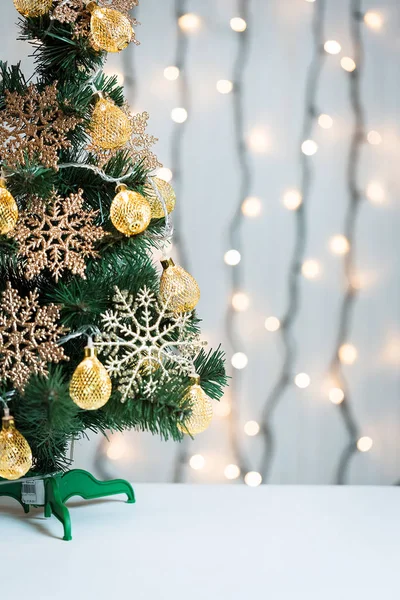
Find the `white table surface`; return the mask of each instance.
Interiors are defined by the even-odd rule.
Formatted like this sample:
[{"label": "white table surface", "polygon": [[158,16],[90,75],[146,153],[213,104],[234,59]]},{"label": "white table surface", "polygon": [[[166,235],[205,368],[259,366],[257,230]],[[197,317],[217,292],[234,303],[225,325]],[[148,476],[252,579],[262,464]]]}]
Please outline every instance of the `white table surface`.
[{"label": "white table surface", "polygon": [[230,600],[254,598],[266,600],[391,600],[400,598],[400,489],[387,487],[320,487],[264,486],[254,489],[243,486],[211,486],[142,484],[135,486],[137,504],[124,504],[121,497],[91,502],[73,500],[69,502],[73,525],[73,542],[62,542],[62,525],[53,517],[47,520],[37,508],[27,517],[12,499],[0,499],[0,549],[1,573],[0,596],[2,600],[117,600],[121,599],[144,600]]}]

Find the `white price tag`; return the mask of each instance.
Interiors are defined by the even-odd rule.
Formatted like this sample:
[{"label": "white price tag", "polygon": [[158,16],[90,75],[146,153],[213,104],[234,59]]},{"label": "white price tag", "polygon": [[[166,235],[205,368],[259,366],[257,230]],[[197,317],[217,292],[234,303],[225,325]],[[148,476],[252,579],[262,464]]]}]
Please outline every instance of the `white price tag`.
[{"label": "white price tag", "polygon": [[31,505],[43,506],[45,503],[45,491],[44,480],[41,479],[28,482],[22,482],[22,501],[24,504]]}]

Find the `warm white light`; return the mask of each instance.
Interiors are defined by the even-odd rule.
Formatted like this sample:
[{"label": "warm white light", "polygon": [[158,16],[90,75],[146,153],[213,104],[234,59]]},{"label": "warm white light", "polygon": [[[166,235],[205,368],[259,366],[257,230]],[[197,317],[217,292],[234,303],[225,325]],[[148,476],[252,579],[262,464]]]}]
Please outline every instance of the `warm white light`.
[{"label": "warm white light", "polygon": [[352,287],[356,290],[360,290],[369,288],[377,282],[377,273],[372,271],[358,271],[360,272],[355,272],[351,274],[351,283]]},{"label": "warm white light", "polygon": [[332,388],[329,392],[329,399],[333,404],[338,405],[342,403],[344,399],[345,396],[343,390],[339,388]]},{"label": "warm white light", "polygon": [[241,32],[245,31],[247,27],[247,23],[246,22],[243,18],[239,17],[235,17],[230,20],[230,25],[233,31],[237,32]]},{"label": "warm white light", "polygon": [[193,32],[199,29],[201,25],[201,20],[199,16],[193,13],[187,13],[179,17],[178,21],[180,28],[184,31],[189,32]]},{"label": "warm white light", "polygon": [[157,170],[157,177],[167,182],[170,182],[173,176],[173,175],[172,171],[168,168],[163,167]]},{"label": "warm white light", "polygon": [[248,362],[248,358],[247,358],[246,354],[245,354],[241,352],[234,353],[231,359],[231,363],[234,368],[239,370],[243,369],[247,366]]},{"label": "warm white light", "polygon": [[326,129],[330,129],[333,125],[333,119],[327,114],[321,114],[318,119],[318,123],[321,128]]},{"label": "warm white light", "polygon": [[307,2],[311,3],[315,2],[315,0],[304,0]]},{"label": "warm white light", "polygon": [[117,83],[119,86],[123,86],[125,79],[124,74],[121,72],[114,72],[110,67],[106,67],[104,71],[107,76],[110,77],[116,77],[117,79]]},{"label": "warm white light", "polygon": [[357,449],[361,452],[367,452],[372,448],[373,444],[373,440],[368,436],[364,436],[360,438],[359,438],[357,442]]},{"label": "warm white light", "polygon": [[173,81],[179,78],[180,72],[179,68],[175,66],[169,66],[164,69],[164,76],[167,80],[172,81]]},{"label": "warm white light", "polygon": [[253,420],[252,421],[248,421],[244,426],[244,431],[247,435],[251,437],[255,436],[259,433],[260,429],[259,423]]},{"label": "warm white light", "polygon": [[268,317],[265,321],[265,326],[266,330],[270,332],[274,332],[278,330],[279,329],[281,324],[279,319],[277,317],[271,316],[272,317]]},{"label": "warm white light", "polygon": [[302,196],[299,190],[295,189],[291,189],[286,191],[283,197],[283,203],[285,207],[289,210],[295,210],[301,205],[302,201]]},{"label": "warm white light", "polygon": [[232,81],[228,80],[219,80],[216,85],[216,88],[219,93],[224,94],[228,94],[232,91],[233,87],[233,85]]},{"label": "warm white light", "polygon": [[379,182],[375,181],[371,181],[367,187],[366,194],[369,200],[375,204],[381,204],[385,199],[385,192],[383,186]]},{"label": "warm white light", "polygon": [[324,48],[327,53],[333,55],[339,54],[341,50],[341,46],[340,43],[335,40],[327,40],[324,45]]},{"label": "warm white light", "polygon": [[221,400],[220,402],[216,402],[214,405],[214,414],[219,417],[228,417],[231,412],[231,406],[229,402],[225,400]]},{"label": "warm white light", "polygon": [[182,123],[186,121],[188,116],[188,114],[185,108],[179,107],[175,107],[171,112],[171,117],[174,122],[178,123]]},{"label": "warm white light", "polygon": [[378,132],[374,130],[370,130],[372,131],[368,132],[367,137],[368,142],[372,145],[379,145],[382,141],[382,137],[379,132]]},{"label": "warm white light", "polygon": [[345,71],[349,72],[353,72],[356,68],[356,64],[354,60],[352,58],[348,57],[343,57],[340,62],[341,66]]},{"label": "warm white light", "polygon": [[243,214],[247,217],[254,218],[259,216],[261,212],[262,207],[261,200],[257,197],[249,196],[243,201],[241,209]]},{"label": "warm white light", "polygon": [[231,249],[226,252],[224,256],[224,261],[227,265],[231,266],[235,266],[239,264],[241,260],[241,255],[239,251],[234,249]]},{"label": "warm white light", "polygon": [[338,349],[338,354],[340,361],[344,364],[350,365],[354,364],[358,357],[358,353],[357,349],[353,345],[349,343],[345,343]]},{"label": "warm white light", "polygon": [[127,452],[128,446],[121,433],[120,435],[113,436],[111,440],[107,449],[107,457],[111,460],[120,460]]},{"label": "warm white light", "polygon": [[117,79],[117,83],[119,86],[123,86],[125,79],[124,74],[121,72],[117,72],[113,75],[116,75]]},{"label": "warm white light", "polygon": [[262,482],[262,477],[260,473],[251,471],[246,474],[244,478],[245,483],[250,487],[255,487],[259,486]]},{"label": "warm white light", "polygon": [[317,152],[318,148],[318,147],[317,143],[313,140],[305,140],[302,144],[301,148],[303,153],[308,156],[312,156],[313,155]]},{"label": "warm white light", "polygon": [[308,279],[315,279],[319,276],[321,272],[321,268],[319,262],[313,259],[309,259],[305,261],[304,260],[301,271],[303,276]]},{"label": "warm white light", "polygon": [[255,153],[264,153],[268,150],[269,146],[268,139],[266,135],[263,131],[258,129],[253,129],[248,136],[248,143],[249,149]]},{"label": "warm white light", "polygon": [[205,464],[205,460],[203,456],[199,454],[198,454],[191,456],[189,463],[191,468],[195,470],[199,470],[203,468]]},{"label": "warm white light", "polygon": [[334,236],[330,240],[329,245],[331,252],[337,255],[344,255],[348,253],[350,249],[350,244],[348,240],[344,235],[339,234]]},{"label": "warm white light", "polygon": [[234,480],[238,478],[240,475],[240,468],[235,464],[230,464],[225,467],[224,472],[225,477],[230,480]]},{"label": "warm white light", "polygon": [[249,308],[250,302],[250,300],[247,294],[243,292],[235,292],[237,293],[233,294],[231,302],[233,307],[235,311],[241,312],[245,311]]},{"label": "warm white light", "polygon": [[364,21],[366,25],[372,29],[378,30],[382,28],[383,23],[383,19],[382,15],[374,11],[367,11],[364,16]]},{"label": "warm white light", "polygon": [[310,384],[311,380],[309,375],[305,373],[300,373],[295,376],[295,385],[300,388],[303,389],[307,388]]}]

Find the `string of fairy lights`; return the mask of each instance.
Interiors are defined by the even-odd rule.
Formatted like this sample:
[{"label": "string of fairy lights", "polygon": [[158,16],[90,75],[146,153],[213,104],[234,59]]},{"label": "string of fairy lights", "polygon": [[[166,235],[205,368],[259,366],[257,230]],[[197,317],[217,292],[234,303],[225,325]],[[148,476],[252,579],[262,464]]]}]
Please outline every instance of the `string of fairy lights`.
[{"label": "string of fairy lights", "polygon": [[[239,0],[238,16],[233,17],[230,22],[231,29],[238,34],[237,53],[233,73],[232,90],[232,101],[236,151],[239,168],[240,182],[238,188],[238,201],[228,229],[228,241],[229,247],[224,256],[224,260],[229,269],[230,302],[227,308],[225,323],[226,336],[232,353],[231,362],[233,368],[229,388],[230,407],[229,422],[230,443],[236,462],[226,465],[224,474],[229,479],[237,479],[240,475],[251,477],[247,459],[241,447],[239,431],[240,418],[239,409],[240,390],[242,381],[240,376],[248,361],[247,356],[243,351],[243,343],[238,332],[237,323],[237,317],[240,312],[248,308],[249,300],[247,294],[243,293],[244,279],[242,229],[246,211],[255,199],[250,196],[252,185],[252,174],[250,166],[250,158],[246,141],[246,134],[244,118],[245,86],[244,78],[249,59],[250,41],[250,16],[251,2],[247,0]],[[218,82],[221,90],[221,82]]]},{"label": "string of fairy lights", "polygon": [[[339,462],[335,479],[339,483],[345,483],[352,456],[357,452],[365,452],[371,449],[373,440],[362,434],[351,408],[350,397],[344,374],[344,366],[354,365],[359,353],[350,340],[352,312],[355,300],[363,285],[362,278],[355,268],[355,228],[362,200],[366,197],[371,203],[381,204],[386,196],[380,181],[369,181],[364,192],[358,186],[361,147],[366,143],[375,146],[383,142],[379,131],[366,131],[360,84],[363,55],[361,31],[363,25],[379,32],[383,25],[383,17],[376,11],[361,12],[361,0],[350,0],[352,56],[343,56],[341,42],[325,37],[325,20],[326,0],[303,0],[314,4],[312,20],[313,55],[307,72],[303,122],[299,147],[299,186],[285,191],[282,200],[283,206],[293,213],[295,224],[294,247],[286,279],[288,303],[283,316],[266,315],[264,326],[269,333],[278,332],[283,342],[283,360],[276,380],[266,399],[258,421],[241,422],[238,409],[241,374],[248,364],[248,358],[238,332],[238,315],[249,308],[250,299],[244,288],[244,264],[245,244],[242,238],[242,226],[246,218],[257,218],[261,212],[261,200],[251,195],[252,187],[251,152],[264,153],[268,144],[261,130],[247,131],[244,116],[244,79],[248,65],[251,30],[250,15],[251,0],[238,0],[237,12],[226,25],[239,37],[232,81],[222,78],[215,83],[219,94],[231,94],[235,135],[235,151],[239,161],[240,183],[237,203],[228,229],[228,243],[223,259],[229,270],[229,299],[225,323],[232,369],[229,394],[216,408],[217,416],[227,417],[231,447],[235,462],[224,465],[223,474],[227,480],[243,480],[250,488],[268,482],[275,453],[275,440],[271,420],[278,405],[289,386],[305,389],[311,385],[311,375],[296,371],[298,353],[294,332],[301,303],[301,278],[317,282],[323,268],[319,260],[306,256],[307,240],[306,214],[314,175],[313,157],[318,151],[318,144],[314,139],[317,126],[324,130],[330,129],[336,124],[331,116],[319,110],[318,93],[324,61],[330,56],[339,60],[340,66],[348,77],[354,124],[347,167],[347,182],[349,199],[343,232],[332,236],[328,242],[331,253],[343,258],[346,287],[340,309],[333,357],[329,367],[329,384],[326,393],[330,402],[338,408],[349,438]],[[179,198],[182,185],[182,144],[191,108],[187,64],[189,37],[205,25],[200,16],[186,11],[186,0],[175,0],[175,15],[177,31],[177,44],[174,64],[164,67],[164,78],[176,84],[178,105],[171,110],[171,119],[175,123],[171,143],[171,168],[159,169],[158,176],[173,181]],[[183,481],[187,465],[196,471],[205,468],[206,460],[202,454],[191,455],[187,439],[179,448],[174,465],[173,481]],[[262,443],[262,454],[258,472],[251,470],[250,463],[241,446],[241,430],[249,437],[259,437]],[[174,215],[176,230],[174,248],[182,265],[187,265],[188,256],[181,224],[182,214],[178,208]]]},{"label": "string of fairy lights", "polygon": [[266,482],[269,477],[276,444],[271,422],[274,412],[287,389],[294,384],[301,389],[307,388],[311,382],[309,374],[301,372],[294,374],[297,360],[297,345],[294,338],[294,329],[300,309],[301,301],[301,276],[312,279],[319,274],[319,266],[316,260],[305,258],[307,243],[307,225],[306,212],[311,190],[314,169],[311,158],[318,150],[317,143],[312,139],[314,129],[317,123],[328,124],[329,116],[318,111],[317,106],[317,94],[326,53],[324,46],[324,18],[326,5],[325,0],[319,0],[315,8],[312,26],[313,54],[306,77],[304,116],[299,146],[300,180],[299,189],[286,190],[283,199],[284,206],[295,214],[295,237],[292,256],[288,267],[287,284],[288,305],[282,319],[271,317],[266,321],[266,329],[280,331],[283,347],[283,360],[280,372],[276,381],[268,395],[262,412],[261,423],[264,444],[260,469],[260,479]]},{"label": "string of fairy lights", "polygon": [[355,301],[360,289],[360,282],[356,272],[355,249],[355,240],[356,226],[364,195],[358,184],[358,180],[362,147],[367,140],[374,145],[382,139],[378,131],[366,132],[364,108],[362,102],[361,80],[363,65],[362,22],[376,28],[380,23],[379,15],[372,13],[362,14],[361,9],[361,0],[350,0],[350,26],[354,58],[351,64],[349,60],[345,63],[353,68],[348,69],[351,105],[354,117],[354,123],[347,168],[347,178],[349,198],[344,228],[344,234],[341,238],[341,249],[344,256],[344,268],[346,287],[341,306],[338,327],[338,333],[330,370],[330,374],[333,385],[328,393],[332,402],[338,405],[349,439],[342,453],[337,470],[336,483],[345,484],[351,458],[357,451],[366,452],[372,448],[373,442],[369,436],[360,436],[359,429],[351,407],[349,390],[343,370],[343,365],[353,365],[359,354],[356,348],[349,340],[351,329],[351,320]]}]

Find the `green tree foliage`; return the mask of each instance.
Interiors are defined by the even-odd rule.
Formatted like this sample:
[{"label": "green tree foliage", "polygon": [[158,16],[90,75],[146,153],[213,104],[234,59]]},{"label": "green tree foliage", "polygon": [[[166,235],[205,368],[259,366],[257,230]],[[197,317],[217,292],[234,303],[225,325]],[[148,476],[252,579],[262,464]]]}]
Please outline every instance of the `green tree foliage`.
[{"label": "green tree foliage", "polygon": [[[9,280],[22,297],[37,288],[41,304],[55,303],[61,306],[61,322],[71,333],[83,331],[89,327],[101,329],[100,315],[112,306],[114,285],[135,295],[145,285],[158,295],[159,273],[151,258],[151,251],[158,242],[149,232],[160,233],[164,220],[153,220],[145,233],[129,238],[124,237],[113,228],[109,216],[110,205],[115,195],[115,184],[103,180],[95,171],[71,167],[57,170],[45,167],[34,157],[26,157],[23,163],[11,166],[4,161],[1,166],[7,180],[7,187],[16,200],[20,211],[28,209],[32,195],[48,202],[53,190],[64,197],[83,188],[86,209],[98,211],[97,221],[109,234],[97,247],[101,259],[87,259],[86,279],[66,272],[57,284],[46,270],[32,280],[25,280],[22,259],[17,256],[17,244],[5,235],[0,236],[0,293],[4,290]],[[49,366],[49,377],[32,375],[24,393],[14,390],[10,382],[2,381],[1,394],[11,393],[9,404],[18,428],[28,441],[33,451],[35,470],[45,474],[69,468],[68,447],[71,440],[84,436],[87,431],[104,433],[132,428],[149,431],[166,439],[180,440],[182,436],[176,424],[190,415],[191,407],[183,400],[191,380],[186,375],[176,376],[161,384],[155,395],[150,398],[140,394],[122,404],[116,391],[102,409],[95,411],[82,411],[72,401],[69,394],[69,382],[73,372],[82,359],[86,338],[80,335],[67,341],[64,349],[70,361]],[[46,17],[39,18],[20,18],[21,37],[33,44],[36,69],[34,81],[39,91],[57,81],[58,104],[65,114],[81,118],[78,126],[67,134],[72,147],[59,151],[59,163],[94,164],[94,156],[85,150],[90,139],[88,132],[95,99],[93,90],[99,90],[119,106],[124,104],[124,92],[115,77],[107,77],[101,70],[106,54],[94,50],[86,37],[74,37],[71,26]],[[207,352],[201,351],[195,362],[203,388],[212,399],[219,400],[226,382],[223,351],[219,350]],[[141,164],[134,164],[126,151],[120,151],[102,168],[105,174],[115,178],[132,173],[124,182],[130,189],[143,193],[147,173]],[[25,93],[29,85],[18,65],[12,66],[0,62],[0,112],[4,111],[6,92]],[[187,330],[197,331],[200,323],[194,313]]]}]

